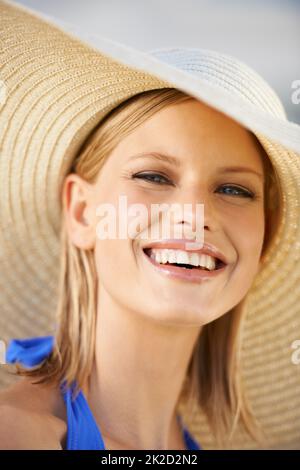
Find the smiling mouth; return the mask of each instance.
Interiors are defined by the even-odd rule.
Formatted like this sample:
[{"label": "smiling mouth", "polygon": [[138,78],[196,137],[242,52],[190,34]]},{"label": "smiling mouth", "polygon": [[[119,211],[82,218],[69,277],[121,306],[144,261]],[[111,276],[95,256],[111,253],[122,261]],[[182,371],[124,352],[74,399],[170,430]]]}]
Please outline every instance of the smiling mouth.
[{"label": "smiling mouth", "polygon": [[[224,268],[226,265],[224,262],[217,258],[216,259],[215,269],[208,269],[207,267],[201,266],[195,266],[190,264],[176,263],[171,263],[167,262],[163,263],[159,263],[155,261],[154,262],[159,265],[164,266],[172,266],[186,270],[204,271],[211,272],[216,271]],[[144,253],[151,259],[151,248],[143,248]]]}]

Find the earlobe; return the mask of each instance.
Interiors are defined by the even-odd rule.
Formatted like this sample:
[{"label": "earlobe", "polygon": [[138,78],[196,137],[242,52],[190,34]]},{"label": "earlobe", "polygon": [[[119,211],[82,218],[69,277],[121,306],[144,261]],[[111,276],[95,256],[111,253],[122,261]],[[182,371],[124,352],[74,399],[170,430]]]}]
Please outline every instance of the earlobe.
[{"label": "earlobe", "polygon": [[92,218],[88,214],[88,209],[86,203],[80,202],[74,210],[73,216],[71,219],[71,223],[70,225],[71,231],[70,235],[74,243],[77,247],[85,250],[94,248],[95,240],[95,232]]},{"label": "earlobe", "polygon": [[77,212],[76,216],[70,217],[68,225],[68,232],[70,239],[76,247],[87,250],[94,248],[95,240],[95,236],[94,232],[95,232],[92,221],[89,220],[87,216],[81,212]]},{"label": "earlobe", "polygon": [[68,237],[76,247],[83,249],[90,249],[94,248],[95,241],[95,237],[92,217],[90,216],[91,212],[89,208],[90,201],[88,188],[85,181],[84,181],[77,175],[73,174],[68,176],[65,182],[63,194],[64,200],[64,214],[66,222]]},{"label": "earlobe", "polygon": [[84,225],[88,225],[88,222],[85,216],[83,214],[82,219],[82,221]]}]

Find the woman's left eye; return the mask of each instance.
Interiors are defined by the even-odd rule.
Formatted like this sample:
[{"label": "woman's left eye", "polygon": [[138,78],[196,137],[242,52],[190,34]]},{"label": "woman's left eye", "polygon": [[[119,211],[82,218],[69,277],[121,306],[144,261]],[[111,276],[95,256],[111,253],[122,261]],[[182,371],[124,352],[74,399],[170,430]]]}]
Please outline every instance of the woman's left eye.
[{"label": "woman's left eye", "polygon": [[224,193],[231,196],[238,195],[238,196],[252,198],[252,200],[255,196],[252,192],[234,185],[224,185],[220,187],[223,188],[228,189],[233,189],[235,193],[235,194],[228,192],[230,193]]}]

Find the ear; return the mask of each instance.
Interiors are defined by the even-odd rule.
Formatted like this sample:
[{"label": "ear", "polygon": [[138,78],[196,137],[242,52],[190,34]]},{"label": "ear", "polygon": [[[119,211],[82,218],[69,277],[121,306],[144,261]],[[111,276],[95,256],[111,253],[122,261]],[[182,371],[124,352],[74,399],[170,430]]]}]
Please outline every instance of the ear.
[{"label": "ear", "polygon": [[96,236],[95,225],[95,218],[93,217],[92,202],[92,185],[75,173],[71,173],[66,176],[64,181],[62,193],[62,199],[66,226],[69,239],[71,240],[76,247],[87,250],[94,248]]}]

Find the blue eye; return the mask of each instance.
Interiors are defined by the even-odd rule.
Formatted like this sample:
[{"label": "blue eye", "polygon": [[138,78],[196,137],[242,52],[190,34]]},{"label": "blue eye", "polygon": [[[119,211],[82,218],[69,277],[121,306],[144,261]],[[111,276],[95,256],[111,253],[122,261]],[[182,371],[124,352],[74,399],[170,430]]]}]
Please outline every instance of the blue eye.
[{"label": "blue eye", "polygon": [[[139,178],[149,182],[152,183],[160,185],[165,184],[172,184],[172,183],[169,179],[162,175],[158,173],[143,173],[139,174],[136,174],[132,175],[132,178]],[[226,191],[225,195],[226,194],[230,196],[236,196],[252,198],[252,199],[256,196],[251,192],[249,191],[234,185],[224,185],[220,187],[227,190],[229,189],[234,190],[234,194],[233,192],[231,193]]]},{"label": "blue eye", "polygon": [[[137,178],[144,179],[147,181],[152,182],[156,184],[170,184],[171,182],[164,176],[157,173],[152,173],[154,174],[149,173],[146,173],[142,174],[136,174],[131,177],[133,178]],[[161,177],[164,181],[162,183],[160,179]]]},{"label": "blue eye", "polygon": [[229,195],[235,195],[236,193],[240,193],[236,195],[242,195],[242,197],[254,198],[254,194],[253,193],[243,189],[237,186],[227,185],[222,186],[222,188],[229,189],[233,189],[235,192],[235,194],[226,193]]}]

